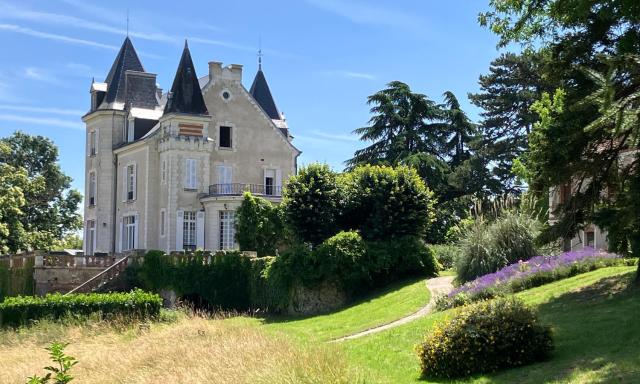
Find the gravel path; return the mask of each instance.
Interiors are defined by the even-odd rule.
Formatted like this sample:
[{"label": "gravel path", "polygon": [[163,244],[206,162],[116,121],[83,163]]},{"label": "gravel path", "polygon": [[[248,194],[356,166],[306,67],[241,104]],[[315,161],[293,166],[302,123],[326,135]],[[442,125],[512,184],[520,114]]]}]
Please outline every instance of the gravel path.
[{"label": "gravel path", "polygon": [[453,289],[452,281],[454,277],[452,276],[444,276],[426,280],[426,286],[431,294],[428,304],[416,312],[407,316],[386,324],[382,325],[332,340],[332,342],[337,342],[359,338],[365,336],[387,330],[410,322],[431,313],[435,305],[435,300],[437,296],[447,293]]}]

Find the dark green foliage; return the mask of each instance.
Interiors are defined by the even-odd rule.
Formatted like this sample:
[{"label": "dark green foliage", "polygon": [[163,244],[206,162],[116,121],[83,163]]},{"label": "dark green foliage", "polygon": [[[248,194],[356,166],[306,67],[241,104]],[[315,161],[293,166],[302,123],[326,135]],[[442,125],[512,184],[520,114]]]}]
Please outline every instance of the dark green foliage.
[{"label": "dark green foliage", "polygon": [[423,377],[448,378],[462,377],[480,373],[494,372],[501,369],[524,365],[547,359],[553,349],[553,342],[551,328],[539,323],[536,312],[518,299],[510,298],[482,302],[464,308],[456,312],[454,317],[434,326],[426,336],[424,342],[417,347]]},{"label": "dark green foliage", "polygon": [[444,104],[438,105],[423,94],[412,92],[408,85],[398,81],[388,83],[387,88],[376,93],[368,98],[368,103],[372,105],[369,126],[356,129],[354,133],[360,135],[361,140],[372,144],[364,148],[356,151],[353,158],[347,161],[348,169],[352,170],[361,165],[385,165],[392,166],[405,165],[415,169],[426,185],[433,193],[434,208],[433,217],[434,223],[422,234],[429,243],[443,242],[447,230],[468,214],[468,196],[484,196],[486,188],[488,160],[475,154],[478,141],[476,125],[470,121],[454,94],[450,92],[444,92]]},{"label": "dark green foliage", "polygon": [[370,264],[370,272],[373,286],[381,287],[391,282],[404,277],[413,276],[435,276],[440,267],[433,253],[427,246],[422,239],[414,236],[407,236],[388,240],[369,241],[366,243],[367,249],[367,258]]},{"label": "dark green foliage", "polygon": [[328,280],[334,280],[339,282],[345,291],[357,291],[359,287],[368,286],[370,278],[370,267],[366,252],[365,244],[359,233],[350,231],[351,232],[341,232],[326,240],[315,250],[313,256],[320,264],[324,278]]},{"label": "dark green foliage", "polygon": [[330,169],[328,165],[315,163],[300,169],[297,175],[291,177],[283,191],[284,214],[287,223],[292,227],[294,234],[299,240],[316,246],[340,230],[336,225],[341,214],[340,210],[342,199],[337,174]]},{"label": "dark green foliage", "polygon": [[289,303],[289,289],[291,285],[291,281],[290,277],[284,269],[279,257],[265,257],[252,260],[252,271],[250,291],[250,301],[252,309],[259,310],[269,313],[276,313],[281,312],[286,309]]},{"label": "dark green foliage", "polygon": [[36,249],[50,249],[55,242],[62,240],[65,235],[80,228],[82,223],[78,212],[78,206],[82,198],[81,194],[77,191],[70,189],[72,179],[63,173],[58,163],[58,150],[52,141],[42,136],[33,136],[16,131],[12,136],[0,140],[9,148],[8,153],[0,153],[0,173],[8,170],[7,166],[13,168],[14,172],[23,173],[27,178],[18,182],[14,177],[12,183],[14,187],[20,189],[26,204],[20,206],[10,220],[0,217],[0,223],[10,223],[6,244],[10,251],[15,252],[19,250]]},{"label": "dark green foliage", "polygon": [[45,384],[49,383],[56,384],[65,384],[71,382],[73,379],[69,372],[73,366],[75,366],[78,362],[75,358],[64,353],[64,349],[68,344],[55,342],[45,349],[50,352],[49,353],[51,359],[56,366],[48,366],[44,369],[49,372],[42,377],[35,375],[29,378],[27,384]]},{"label": "dark green foliage", "polygon": [[441,267],[445,270],[452,268],[454,266],[455,262],[461,255],[461,250],[459,246],[451,244],[435,244],[433,245],[429,245],[428,247],[434,255]]},{"label": "dark green foliage", "polygon": [[539,230],[539,222],[522,213],[512,212],[506,212],[494,222],[490,223],[479,221],[469,230],[460,242],[461,254],[455,263],[458,282],[466,282],[486,274],[495,272],[505,266],[521,260],[525,261],[536,255],[537,251],[534,240]]},{"label": "dark green foliage", "polygon": [[34,286],[33,269],[35,260],[32,256],[24,259],[25,263],[19,267],[9,268],[9,260],[0,260],[0,303],[5,297],[21,295],[33,295],[34,291]]},{"label": "dark green foliage", "polygon": [[420,178],[415,170],[402,166],[394,168],[383,166],[377,166],[365,165],[357,168],[345,175],[344,180],[346,200],[344,211],[344,221],[346,228],[358,230],[365,239],[370,240],[390,239],[405,236],[423,236],[432,221],[433,215],[433,199],[432,194]]},{"label": "dark green foliage", "polygon": [[100,293],[64,295],[59,293],[49,294],[43,297],[28,296],[7,297],[0,305],[0,324],[6,326],[18,326],[27,324],[31,321],[45,318],[58,319],[68,315],[81,316],[87,316],[97,312],[103,315],[141,318],[158,317],[163,300],[157,295],[139,290],[135,290],[128,293]]},{"label": "dark green foliage", "polygon": [[284,235],[284,227],[281,208],[262,198],[253,196],[250,192],[245,192],[243,200],[240,206],[236,211],[236,238],[239,244],[241,250],[252,251],[256,251],[258,256],[275,255],[279,242],[282,242]]},{"label": "dark green foliage", "polygon": [[479,76],[480,93],[468,95],[472,103],[483,109],[480,128],[483,134],[480,153],[492,162],[490,188],[494,194],[519,193],[522,187],[522,182],[512,170],[514,161],[527,150],[528,136],[538,118],[530,106],[539,99],[543,92],[551,89],[548,82],[544,82],[542,68],[542,54],[527,49],[522,54],[504,53],[490,63],[490,74]]},{"label": "dark green foliage", "polygon": [[314,286],[326,281],[336,282],[349,296],[356,296],[369,289],[384,286],[389,283],[408,276],[434,276],[439,267],[432,253],[420,238],[408,236],[382,241],[363,241],[357,232],[340,232],[312,250],[303,246],[295,246],[282,253],[273,265],[280,267],[280,273],[289,282],[299,282],[307,286]]},{"label": "dark green foliage", "polygon": [[145,256],[139,272],[140,281],[145,289],[156,291],[171,289],[179,296],[191,298],[196,301],[196,305],[206,307],[210,309],[224,309],[247,310],[250,306],[250,280],[252,276],[252,266],[251,259],[236,251],[218,252],[212,255],[200,252],[190,255],[179,256],[167,255],[160,251],[149,251]]}]

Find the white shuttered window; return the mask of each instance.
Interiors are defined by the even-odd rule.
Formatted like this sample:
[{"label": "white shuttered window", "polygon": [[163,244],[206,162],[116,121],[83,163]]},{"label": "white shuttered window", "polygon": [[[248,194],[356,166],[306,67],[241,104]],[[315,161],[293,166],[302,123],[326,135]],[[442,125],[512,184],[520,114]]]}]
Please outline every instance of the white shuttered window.
[{"label": "white shuttered window", "polygon": [[197,189],[197,159],[186,159],[185,166],[185,173],[184,188],[189,189]]}]

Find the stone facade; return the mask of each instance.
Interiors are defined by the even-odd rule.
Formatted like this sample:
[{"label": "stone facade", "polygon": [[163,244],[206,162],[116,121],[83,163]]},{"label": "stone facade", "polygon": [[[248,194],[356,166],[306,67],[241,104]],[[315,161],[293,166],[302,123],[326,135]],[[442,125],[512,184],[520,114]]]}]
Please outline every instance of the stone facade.
[{"label": "stone facade", "polygon": [[[223,66],[218,62],[210,62],[208,75],[197,79],[186,44],[171,92],[164,93],[159,89],[129,89],[139,83],[126,80],[134,75],[130,67],[142,69],[131,42],[127,38],[105,82],[92,84],[92,110],[82,118],[87,128],[85,206],[85,254],[106,253],[119,253],[133,249],[159,249],[167,252],[194,249],[218,250],[235,247],[233,219],[235,210],[240,203],[243,191],[247,190],[276,202],[280,202],[283,183],[296,172],[296,161],[300,151],[294,147],[284,118],[273,119],[263,110],[264,94],[254,95],[242,85],[242,65]],[[151,73],[135,72],[136,79],[156,78]],[[124,86],[125,90],[114,93],[108,80],[115,86]],[[129,76],[123,81],[116,81],[117,73]],[[265,79],[260,67],[260,79]]]}]

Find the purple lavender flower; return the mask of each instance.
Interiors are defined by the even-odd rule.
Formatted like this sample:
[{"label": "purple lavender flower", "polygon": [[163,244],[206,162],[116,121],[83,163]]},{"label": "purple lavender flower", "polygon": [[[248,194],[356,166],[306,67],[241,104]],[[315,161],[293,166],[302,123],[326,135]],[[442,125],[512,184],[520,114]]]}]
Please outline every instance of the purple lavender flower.
[{"label": "purple lavender flower", "polygon": [[526,261],[522,261],[509,265],[494,273],[484,275],[455,289],[449,293],[448,297],[453,297],[460,293],[464,293],[472,295],[489,288],[497,288],[504,284],[536,274],[545,272],[552,273],[558,269],[570,266],[573,264],[591,261],[620,258],[619,255],[587,247],[581,250],[565,252],[556,256],[536,256]]}]

